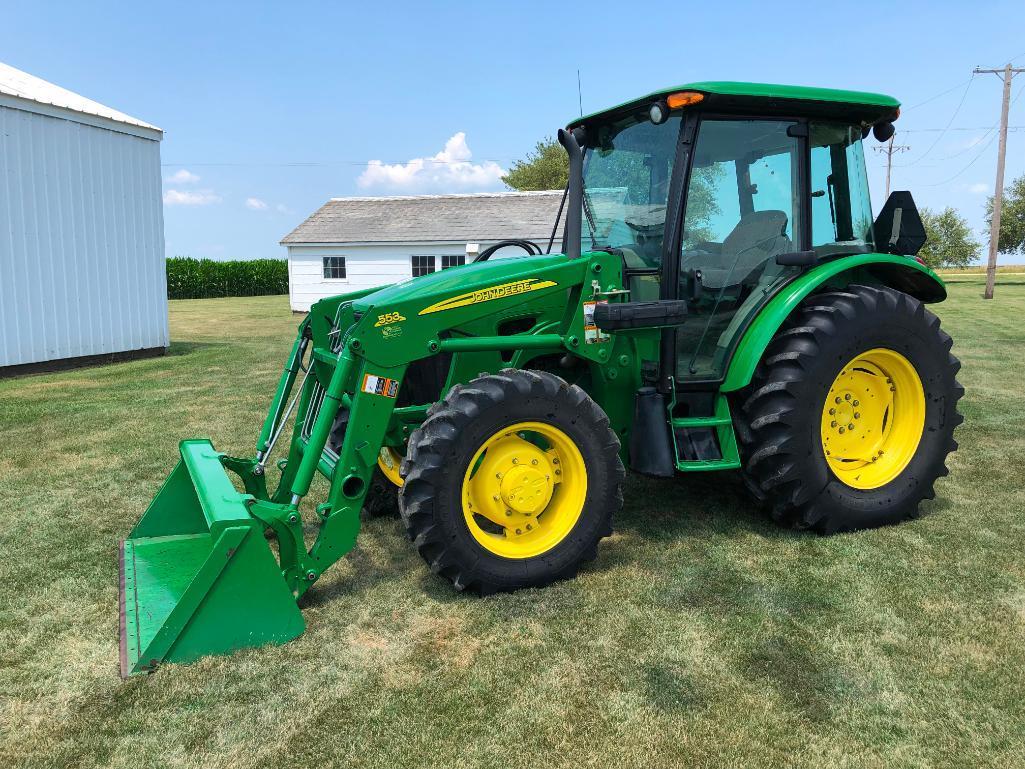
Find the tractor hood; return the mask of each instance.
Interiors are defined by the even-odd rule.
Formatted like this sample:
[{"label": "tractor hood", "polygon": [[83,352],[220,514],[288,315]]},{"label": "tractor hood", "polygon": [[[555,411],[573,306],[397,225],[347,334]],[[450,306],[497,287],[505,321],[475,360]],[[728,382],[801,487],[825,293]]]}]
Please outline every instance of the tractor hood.
[{"label": "tractor hood", "polygon": [[386,309],[399,304],[415,307],[421,304],[426,308],[446,299],[529,280],[542,272],[565,265],[571,260],[563,253],[539,256],[516,258],[502,258],[447,269],[397,283],[361,297],[353,302],[353,309],[359,312],[366,312],[372,308]]}]

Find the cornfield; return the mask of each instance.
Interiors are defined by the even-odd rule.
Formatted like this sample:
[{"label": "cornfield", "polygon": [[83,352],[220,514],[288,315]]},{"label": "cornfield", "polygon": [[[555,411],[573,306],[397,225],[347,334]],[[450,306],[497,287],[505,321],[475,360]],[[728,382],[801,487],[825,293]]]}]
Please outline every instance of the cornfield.
[{"label": "cornfield", "polygon": [[229,261],[219,261],[186,257],[167,258],[167,282],[169,299],[190,299],[288,294],[288,269],[286,260],[269,259]]}]

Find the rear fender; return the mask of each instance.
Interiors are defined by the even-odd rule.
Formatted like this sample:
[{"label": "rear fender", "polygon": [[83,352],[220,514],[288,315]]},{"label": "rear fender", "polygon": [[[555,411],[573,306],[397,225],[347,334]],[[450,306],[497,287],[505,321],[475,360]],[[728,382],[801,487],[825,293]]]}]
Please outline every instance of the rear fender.
[{"label": "rear fender", "polygon": [[915,260],[904,256],[881,254],[861,254],[837,259],[813,268],[785,286],[764,306],[744,333],[731,359],[721,390],[727,392],[739,390],[750,384],[757,366],[770,342],[789,316],[805,298],[824,287],[841,287],[850,283],[859,282],[885,285],[909,294],[926,303],[940,302],[946,298],[946,290],[942,281],[932,270]]}]

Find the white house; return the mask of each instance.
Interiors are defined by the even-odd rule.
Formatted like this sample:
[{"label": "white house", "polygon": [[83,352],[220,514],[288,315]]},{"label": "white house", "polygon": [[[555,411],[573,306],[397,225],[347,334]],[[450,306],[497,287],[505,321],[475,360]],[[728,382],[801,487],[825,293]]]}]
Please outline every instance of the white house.
[{"label": "white house", "polygon": [[[562,191],[338,198],[329,200],[280,242],[287,247],[291,306],[294,311],[306,311],[320,298],[392,283],[466,262],[467,246],[481,250],[498,241],[510,239],[529,239],[546,251],[559,213]],[[562,222],[558,223],[553,250],[561,249]],[[515,255],[515,248],[503,249],[502,255]]]},{"label": "white house", "polygon": [[164,352],[169,344],[160,165],[161,129],[4,64],[0,63],[0,376],[36,370]]}]

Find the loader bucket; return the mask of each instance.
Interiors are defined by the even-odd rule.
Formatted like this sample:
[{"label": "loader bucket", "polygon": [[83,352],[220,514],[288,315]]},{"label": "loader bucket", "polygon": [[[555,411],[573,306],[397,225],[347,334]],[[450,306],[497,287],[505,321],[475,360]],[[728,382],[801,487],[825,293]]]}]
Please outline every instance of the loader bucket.
[{"label": "loader bucket", "polygon": [[263,533],[266,526],[248,513],[247,497],[235,489],[209,439],[183,441],[180,445],[181,459],[127,539],[120,546],[120,664],[122,677],[151,671],[161,662],[185,662],[207,655],[228,653],[240,648],[288,641],[305,631],[302,615]]}]

